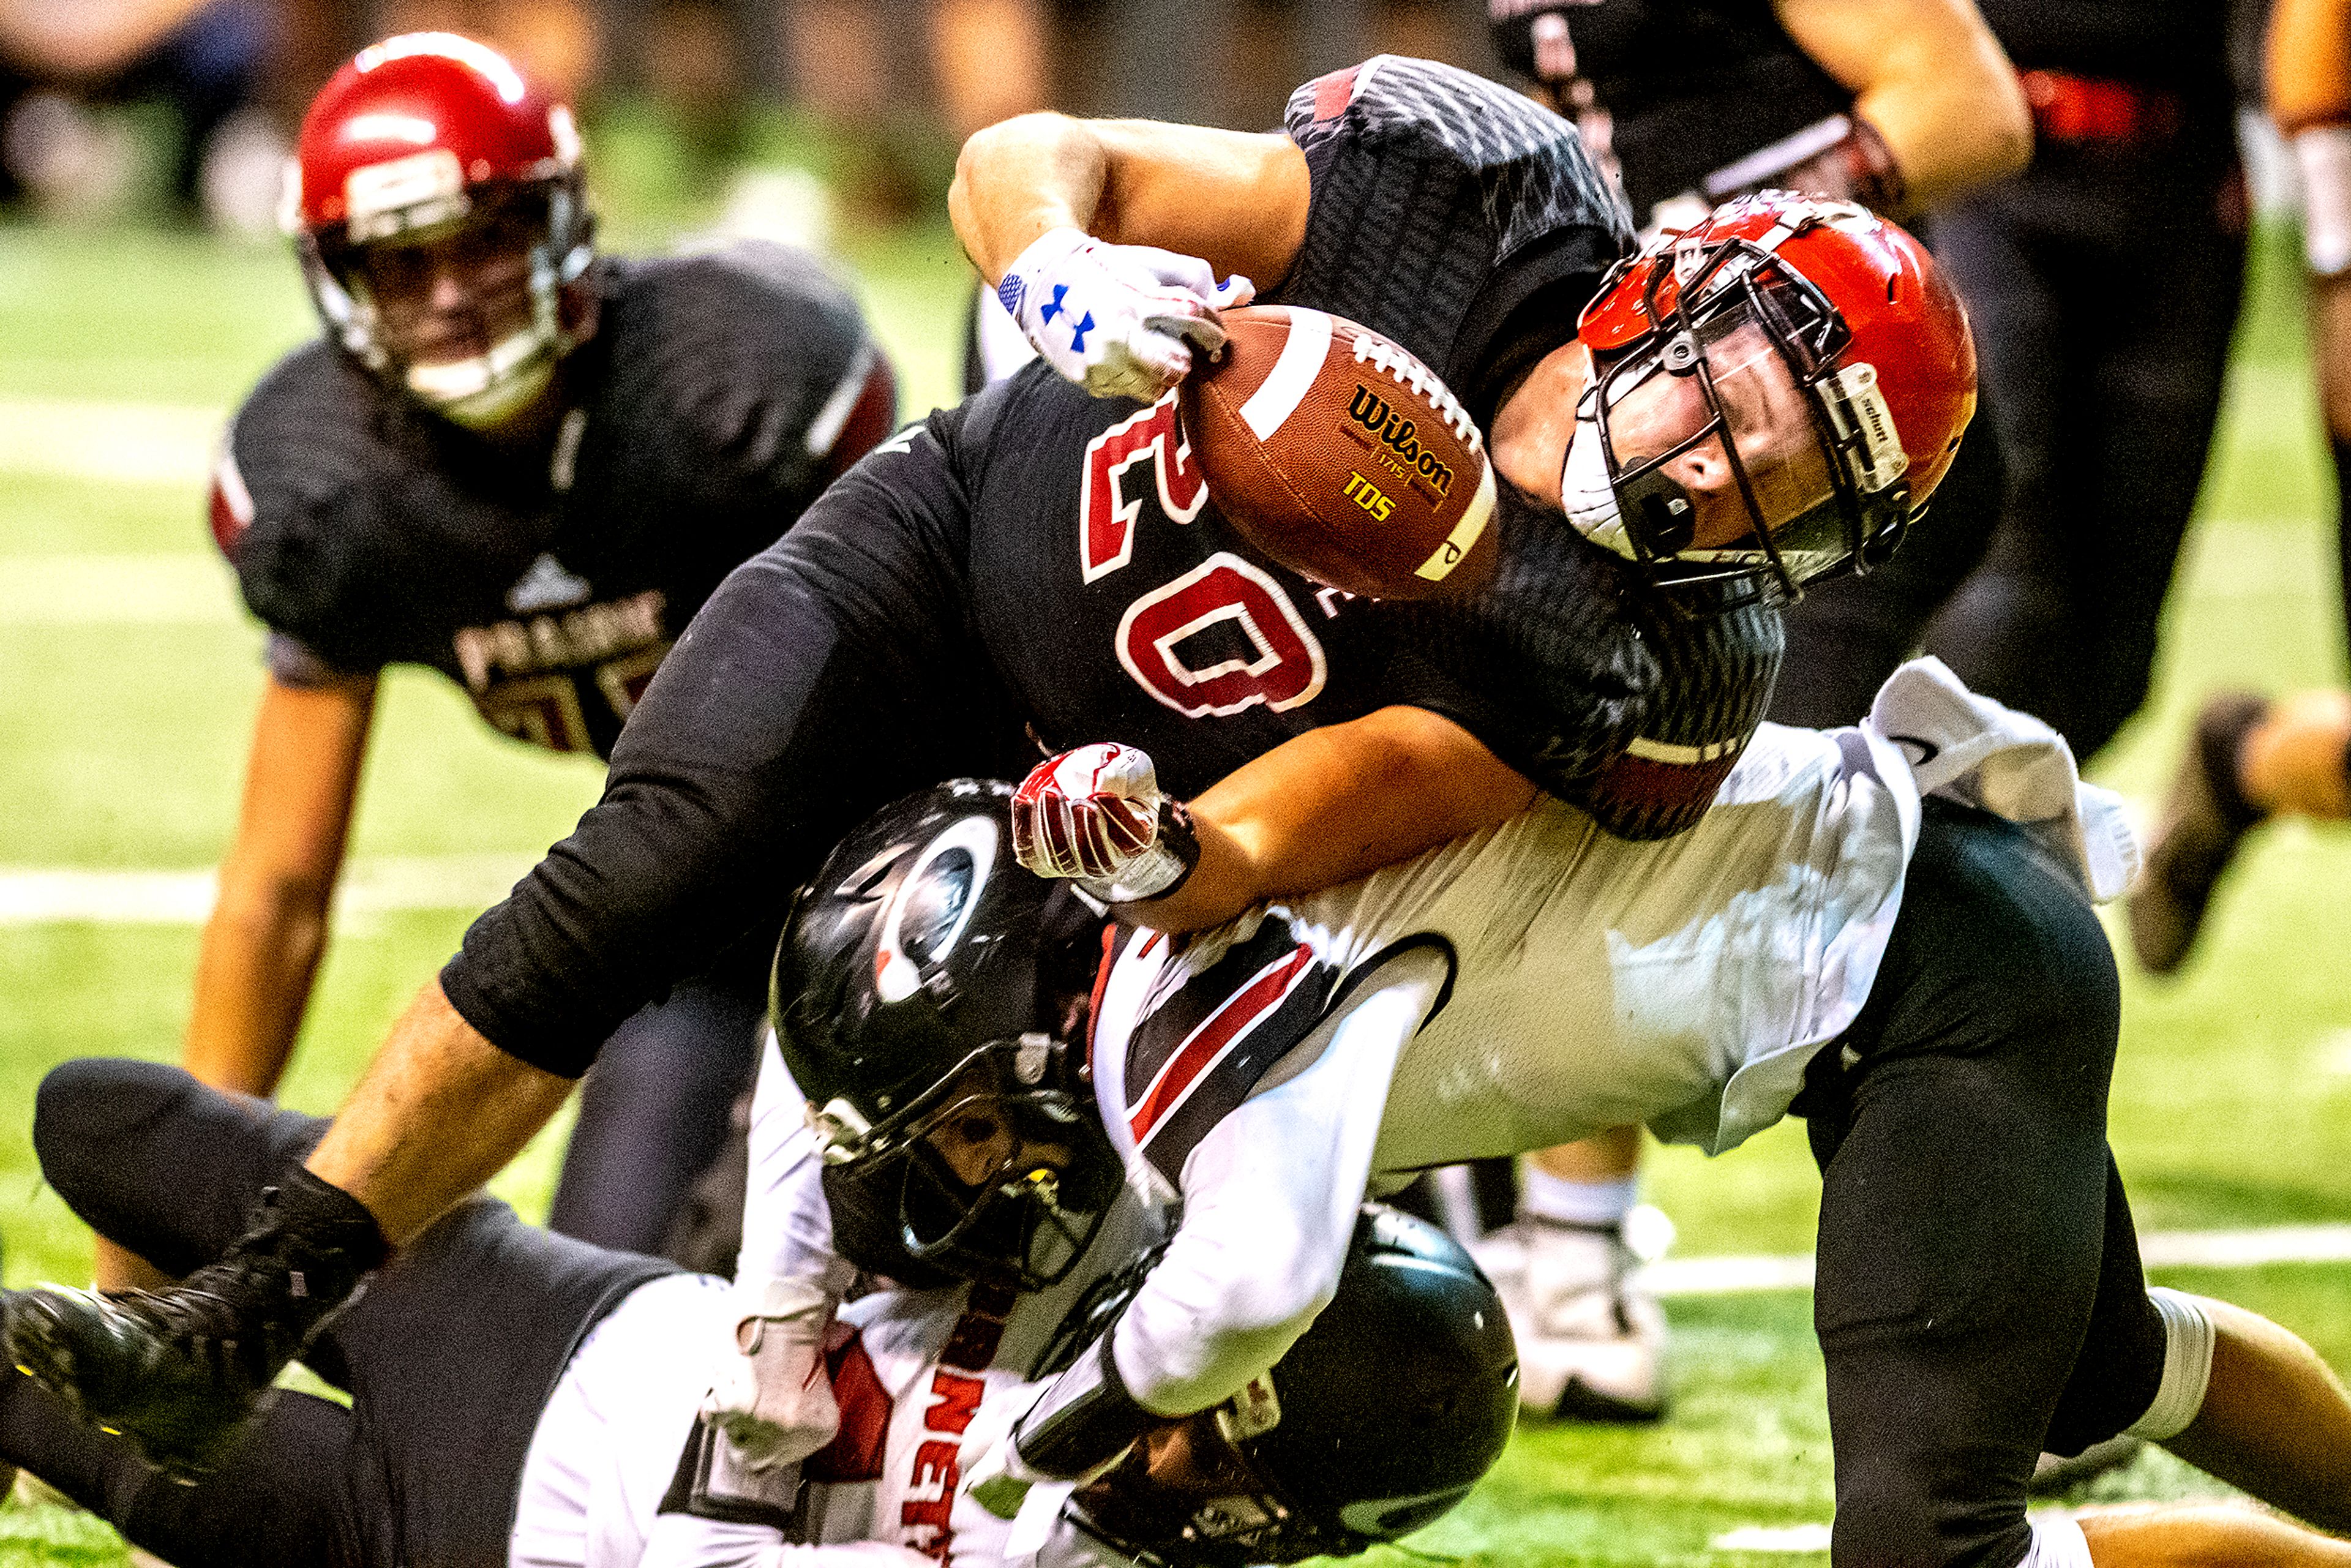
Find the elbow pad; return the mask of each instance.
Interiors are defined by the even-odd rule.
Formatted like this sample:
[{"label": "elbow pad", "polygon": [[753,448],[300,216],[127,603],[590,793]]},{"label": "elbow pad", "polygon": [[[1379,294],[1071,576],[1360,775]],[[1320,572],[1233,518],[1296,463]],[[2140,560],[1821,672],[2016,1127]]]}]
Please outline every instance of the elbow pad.
[{"label": "elbow pad", "polygon": [[1857,203],[1886,217],[1900,220],[1909,210],[1907,184],[1882,133],[1856,113],[1828,117],[1711,172],[1703,181],[1703,193],[1709,205],[1766,189],[1784,189]]},{"label": "elbow pad", "polygon": [[1014,1427],[1013,1447],[1022,1464],[1039,1474],[1059,1479],[1088,1479],[1121,1458],[1137,1438],[1163,1418],[1139,1406],[1127,1390],[1112,1356],[1115,1322],[1096,1339],[1094,1347],[1058,1377]]}]

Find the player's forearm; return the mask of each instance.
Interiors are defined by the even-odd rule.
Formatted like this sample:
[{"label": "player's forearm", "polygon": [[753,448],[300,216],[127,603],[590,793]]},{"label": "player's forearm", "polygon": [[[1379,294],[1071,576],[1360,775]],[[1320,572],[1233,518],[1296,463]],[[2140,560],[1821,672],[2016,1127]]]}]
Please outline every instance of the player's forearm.
[{"label": "player's forearm", "polygon": [[1994,47],[1989,57],[1974,50],[1942,71],[1919,70],[1914,75],[1876,84],[1857,98],[1855,110],[1883,136],[1904,179],[1910,212],[1921,212],[1959,198],[2022,169],[2032,154],[2030,114],[2013,72]]},{"label": "player's forearm", "polygon": [[1775,11],[1792,41],[1827,73],[1856,95],[1853,112],[1875,129],[1891,154],[1903,188],[1905,213],[1928,209],[2022,169],[2032,152],[2031,120],[2015,71],[1971,0],[1775,0]]},{"label": "player's forearm", "polygon": [[1091,231],[1104,191],[1109,162],[1102,144],[1088,123],[1052,112],[1020,116],[974,133],[962,149],[948,199],[951,220],[969,258],[991,287],[1000,281],[1011,263],[1041,235],[1061,226]]},{"label": "player's forearm", "polygon": [[1189,878],[1169,897],[1125,907],[1123,915],[1155,928],[1184,932],[1219,924],[1261,900],[1332,887],[1509,819],[1533,802],[1537,789],[1452,723],[1418,709],[1393,707],[1344,725],[1308,732],[1241,768],[1190,803],[1202,856]]},{"label": "player's forearm", "polygon": [[198,958],[194,997],[184,1040],[183,1062],[196,1078],[214,1087],[266,1097],[274,1094],[297,1040],[327,936],[331,885],[254,888],[241,885],[231,870],[225,875],[218,902],[204,929]]},{"label": "player's forearm", "polygon": [[438,1216],[501,1170],[551,1117],[572,1087],[572,1081],[542,1071],[500,1051],[477,1032],[450,1006],[437,981],[426,987],[403,1015],[307,1164],[312,1173],[355,1197],[371,1211],[387,1239],[397,1248],[413,1239]]}]

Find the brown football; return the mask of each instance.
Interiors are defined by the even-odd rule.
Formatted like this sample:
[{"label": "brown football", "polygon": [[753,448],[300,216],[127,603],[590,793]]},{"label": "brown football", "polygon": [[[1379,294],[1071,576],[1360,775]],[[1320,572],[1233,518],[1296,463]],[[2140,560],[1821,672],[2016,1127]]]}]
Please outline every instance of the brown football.
[{"label": "brown football", "polygon": [[1222,313],[1230,338],[1215,361],[1198,367],[1182,384],[1180,409],[1186,439],[1213,500],[1236,530],[1271,559],[1332,587],[1360,595],[1403,600],[1471,592],[1491,575],[1495,486],[1479,432],[1435,374],[1386,337],[1326,312],[1294,307],[1247,307]]}]

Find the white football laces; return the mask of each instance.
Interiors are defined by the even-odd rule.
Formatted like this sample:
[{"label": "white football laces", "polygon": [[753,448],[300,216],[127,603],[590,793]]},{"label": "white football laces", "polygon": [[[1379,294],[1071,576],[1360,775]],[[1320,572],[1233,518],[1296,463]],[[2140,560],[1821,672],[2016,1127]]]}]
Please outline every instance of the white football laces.
[{"label": "white football laces", "polygon": [[1433,371],[1397,345],[1360,331],[1353,337],[1353,358],[1356,363],[1365,363],[1414,392],[1473,454],[1482,450],[1482,434],[1446,385]]}]

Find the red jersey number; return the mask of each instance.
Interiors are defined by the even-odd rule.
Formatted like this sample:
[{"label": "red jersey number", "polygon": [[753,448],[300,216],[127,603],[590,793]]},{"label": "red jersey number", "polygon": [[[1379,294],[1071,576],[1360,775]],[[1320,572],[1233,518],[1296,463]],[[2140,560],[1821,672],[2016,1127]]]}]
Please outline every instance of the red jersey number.
[{"label": "red jersey number", "polygon": [[1173,522],[1189,523],[1207,499],[1207,486],[1177,427],[1175,392],[1157,402],[1102,434],[1088,445],[1080,511],[1080,548],[1082,580],[1089,583],[1128,564],[1144,492],[1134,468],[1148,458],[1163,508]]},{"label": "red jersey number", "polygon": [[[1325,657],[1320,643],[1279,582],[1233,554],[1220,551],[1197,567],[1131,604],[1117,629],[1116,649],[1123,668],[1157,700],[1192,718],[1229,716],[1261,703],[1280,713],[1303,705],[1321,693],[1326,679]],[[1238,633],[1250,650],[1248,655],[1194,664],[1186,645],[1202,633],[1225,626]]]}]

